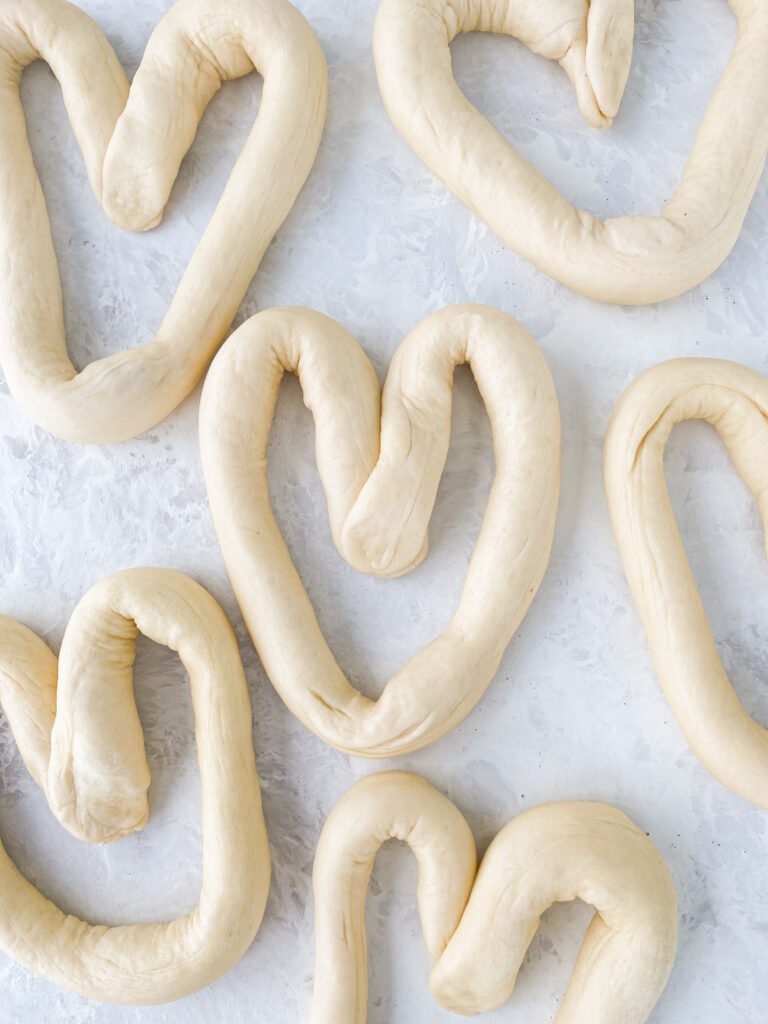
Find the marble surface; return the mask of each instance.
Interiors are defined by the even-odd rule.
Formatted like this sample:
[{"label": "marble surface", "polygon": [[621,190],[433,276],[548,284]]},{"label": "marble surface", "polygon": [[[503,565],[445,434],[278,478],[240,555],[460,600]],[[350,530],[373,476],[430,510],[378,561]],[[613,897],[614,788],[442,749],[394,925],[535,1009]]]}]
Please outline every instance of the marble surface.
[{"label": "marble surface", "polygon": [[[418,771],[453,799],[472,824],[481,853],[499,827],[525,808],[553,799],[590,798],[617,804],[647,831],[667,859],[679,891],[680,939],[677,964],[651,1020],[656,1024],[757,1024],[768,1019],[768,814],[739,800],[713,780],[690,753],[661,694],[610,529],[601,482],[601,445],[610,411],[623,389],[645,367],[674,356],[721,356],[768,370],[768,174],[764,176],[733,254],[711,279],[681,298],[648,308],[615,308],[591,302],[544,277],[514,254],[440,185],[396,134],[379,100],[369,47],[377,0],[298,0],[328,54],[331,87],[327,131],[311,178],[253,281],[239,318],[278,304],[308,305],[338,319],[358,337],[382,376],[403,333],[431,311],[462,300],[493,304],[519,318],[540,342],[555,378],[563,417],[562,496],[552,561],[540,590],[483,700],[456,730],[426,749],[383,765],[338,754],[306,731],[286,710],[263,673],[228,584],[206,502],[197,448],[198,390],[161,425],[133,441],[107,448],[68,445],[30,424],[0,383],[0,522],[1,610],[27,623],[57,648],[74,604],[91,584],[112,571],[135,565],[169,566],[189,573],[215,593],[237,628],[253,701],[253,735],[273,855],[273,883],[263,927],[243,960],[215,985],[179,1003],[148,1009],[101,1006],[41,981],[0,953],[0,1022],[90,1024],[301,1021],[308,1018],[313,976],[312,858],[321,823],[337,799],[360,776],[390,766]],[[657,212],[677,183],[699,120],[735,37],[734,18],[723,0],[639,0],[634,62],[622,110],[611,132],[599,134],[583,124],[564,74],[507,38],[466,36],[452,46],[456,76],[468,96],[571,200],[597,214]],[[270,483],[279,520],[340,665],[367,694],[375,695],[393,670],[446,624],[458,595],[493,474],[488,423],[468,370],[457,372],[452,444],[431,528],[431,555],[404,579],[382,583],[351,571],[333,549],[314,460],[312,424],[293,379],[283,387],[271,444]],[[23,90],[33,148],[50,207],[64,288],[70,351],[77,364],[152,337],[258,108],[261,81],[255,75],[226,86],[211,103],[160,227],[143,237],[123,233],[106,222],[90,191],[54,78],[40,63],[25,73]],[[56,823],[22,763],[5,721],[0,726],[0,835],[21,870],[62,907],[89,920],[116,923],[171,918],[195,905],[200,882],[199,786],[188,689],[181,666],[167,650],[140,641],[135,685],[153,775],[150,822],[142,833],[101,849],[76,841]],[[691,422],[675,429],[667,451],[667,474],[674,507],[723,659],[742,701],[761,723],[768,724],[765,667],[768,578],[759,513],[711,427]],[[405,848],[391,844],[379,855],[368,900],[371,1023],[456,1020],[432,1002],[415,901],[416,863]],[[512,1001],[480,1021],[552,1021],[591,911],[581,904],[553,907],[535,938]],[[100,23],[132,74],[150,31],[171,0],[79,1]]]}]

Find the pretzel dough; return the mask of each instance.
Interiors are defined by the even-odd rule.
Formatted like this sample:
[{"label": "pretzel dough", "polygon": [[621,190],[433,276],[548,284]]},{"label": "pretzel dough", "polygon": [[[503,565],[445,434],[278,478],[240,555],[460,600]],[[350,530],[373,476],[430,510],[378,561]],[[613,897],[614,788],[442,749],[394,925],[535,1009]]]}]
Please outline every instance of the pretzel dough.
[{"label": "pretzel dough", "polygon": [[[408,335],[392,359],[380,412],[380,390],[374,370],[353,337],[335,322],[313,311],[287,308],[264,311],[241,326],[219,352],[206,379],[200,413],[201,456],[214,523],[233,587],[267,674],[292,712],[322,739],[341,750],[369,757],[386,757],[417,749],[444,734],[468,714],[491,680],[508,643],[525,614],[545,571],[552,543],[559,486],[560,423],[554,386],[542,353],[522,326],[505,314],[481,305],[449,307],[427,318]],[[464,361],[470,364],[487,409],[493,434],[496,474],[459,605],[447,629],[392,676],[377,702],[362,696],[346,679],[326,643],[271,511],[266,474],[267,440],[283,371],[296,372],[315,420],[317,465],[326,495],[333,538],[342,557],[358,570],[389,578],[409,571],[426,556],[428,525],[449,442],[453,370]]]},{"label": "pretzel dough", "polygon": [[177,651],[190,676],[202,791],[203,880],[198,908],[169,923],[121,926],[91,925],[61,911],[22,876],[0,844],[0,948],[27,968],[75,992],[97,999],[130,1004],[151,1004],[180,998],[214,981],[240,959],[259,928],[269,888],[269,852],[252,745],[250,700],[235,636],[221,609],[204,589],[180,573],[157,569],[134,569],[111,576],[94,586],[78,604],[67,628],[58,661],[42,639],[13,619],[0,616],[0,699],[27,768],[43,790],[54,815],[74,835],[91,842],[108,843],[144,826],[147,818],[147,791],[150,781],[141,728],[132,693],[132,669],[137,631]]},{"label": "pretzel dough", "polygon": [[740,23],[736,46],[701,124],[678,189],[659,216],[623,216],[602,221],[574,207],[497,133],[484,117],[466,100],[453,79],[449,43],[459,33],[480,30],[514,35],[537,54],[560,62],[572,81],[583,117],[596,128],[608,125],[618,109],[630,67],[634,21],[631,0],[381,0],[374,32],[374,54],[381,93],[390,118],[415,152],[452,192],[490,226],[510,247],[546,273],[586,296],[608,302],[631,304],[651,303],[677,295],[699,284],[721,264],[734,245],[763,168],[768,148],[768,5],[762,0],[728,0]]},{"label": "pretzel dough", "polygon": [[429,986],[442,1007],[467,1015],[494,1010],[508,999],[542,913],[554,902],[581,898],[598,909],[588,929],[556,1024],[642,1024],[650,1014],[666,982],[675,957],[677,929],[676,895],[670,873],[659,851],[623,813],[603,804],[580,802],[545,804],[517,816],[491,843],[473,885],[475,850],[469,828],[456,807],[420,778],[402,772],[386,772],[366,778],[351,788],[329,815],[318,842],[313,875],[316,925],[316,969],[311,1024],[365,1024],[367,1005],[365,897],[376,851],[391,836],[410,843],[419,861],[419,909],[428,950],[436,959]]},{"label": "pretzel dough", "polygon": [[705,419],[717,429],[739,474],[756,498],[765,524],[768,520],[768,379],[743,366],[719,359],[687,358],[661,363],[642,373],[620,398],[607,430],[604,453],[604,479],[612,523],[628,580],[645,627],[656,670],[667,698],[688,743],[705,766],[719,781],[749,801],[768,809],[768,732],[750,718],[733,691],[721,662],[682,543],[666,487],[663,459],[665,445],[675,423],[688,419]]},{"label": "pretzel dough", "polygon": [[[313,163],[325,119],[327,75],[322,49],[307,22],[287,0],[180,0],[156,26],[131,88],[111,47],[91,18],[63,0],[7,0],[0,11],[0,360],[12,393],[33,421],[67,440],[105,444],[134,436],[164,418],[192,390],[224,336],[271,239],[287,215]],[[29,148],[18,86],[23,68],[41,57],[60,81],[68,114],[84,158],[92,190],[109,218],[124,229],[145,230],[158,225],[182,159],[192,142],[201,115],[223,80],[243,76],[258,67],[264,77],[263,97],[257,119],[153,341],[95,361],[78,374],[67,356],[60,283],[45,202]]]},{"label": "pretzel dough", "polygon": [[427,948],[433,957],[439,957],[458,925],[475,879],[477,862],[474,838],[465,818],[449,800],[421,778],[410,773],[393,771],[374,774],[358,782],[340,799],[326,820],[318,843],[313,870],[315,902],[315,980],[310,1024],[364,1024],[367,1012],[367,963],[365,917],[366,894],[377,851],[391,837],[407,842],[417,857],[419,869],[418,899],[421,922]]}]

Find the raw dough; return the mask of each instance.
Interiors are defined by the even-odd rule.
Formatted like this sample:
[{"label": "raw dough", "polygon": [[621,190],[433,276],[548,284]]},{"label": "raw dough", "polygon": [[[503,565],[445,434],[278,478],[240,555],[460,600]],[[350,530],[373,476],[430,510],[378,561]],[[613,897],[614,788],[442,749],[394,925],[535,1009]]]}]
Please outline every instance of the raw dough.
[{"label": "raw dough", "polygon": [[684,549],[666,487],[663,459],[665,445],[675,423],[688,419],[705,419],[717,429],[739,474],[757,499],[764,523],[768,526],[768,379],[742,365],[718,359],[688,358],[661,363],[642,373],[619,399],[608,428],[604,451],[604,477],[609,510],[628,580],[645,626],[656,670],[667,698],[688,743],[705,766],[720,782],[751,802],[768,809],[768,732],[750,718],[731,686],[721,662]]},{"label": "raw dough", "polygon": [[633,0],[382,0],[375,24],[374,51],[381,93],[390,118],[415,152],[450,189],[516,251],[545,273],[587,296],[608,302],[642,305],[675,296],[697,285],[720,265],[734,245],[764,165],[768,146],[768,5],[762,0],[728,0],[740,24],[734,51],[701,124],[680,185],[660,216],[624,216],[601,221],[585,211],[576,209],[497,133],[484,117],[466,100],[453,79],[449,43],[459,33],[477,30],[515,35],[536,54],[559,61],[572,81],[583,117],[596,128],[608,125],[618,109],[630,66],[634,25]]},{"label": "raw dough", "polygon": [[[406,337],[391,362],[380,411],[380,388],[372,366],[353,337],[334,321],[309,310],[290,308],[267,310],[244,323],[221,349],[206,379],[200,411],[201,456],[214,522],[232,584],[265,670],[287,705],[309,729],[338,749],[364,756],[385,757],[417,749],[445,733],[465,717],[486,689],[543,576],[551,549],[559,488],[560,426],[555,389],[541,350],[520,324],[505,314],[482,305],[452,306],[428,317]],[[266,477],[267,440],[283,371],[296,372],[315,420],[317,465],[326,495],[333,538],[341,555],[356,569],[388,578],[409,571],[426,556],[428,524],[449,443],[453,371],[464,361],[470,364],[487,409],[493,434],[496,474],[459,604],[449,627],[394,675],[376,702],[353,689],[330,652],[272,513]]]},{"label": "raw dough", "polygon": [[44,642],[17,621],[0,615],[0,699],[27,768],[43,790],[54,815],[74,835],[91,842],[108,843],[144,826],[147,818],[147,791],[150,781],[141,728],[131,689],[136,631],[177,651],[190,676],[202,790],[203,878],[198,908],[170,923],[108,927],[88,924],[59,910],[19,872],[0,844],[0,948],[27,968],[75,992],[109,1002],[148,1005],[180,998],[216,980],[240,959],[259,928],[269,888],[270,860],[252,744],[250,701],[235,635],[221,609],[204,589],[180,573],[158,569],[133,569],[110,576],[93,587],[78,604],[67,627],[58,661]]},{"label": "raw dough", "polygon": [[651,842],[623,813],[606,805],[583,802],[544,804],[520,815],[500,831],[488,849],[473,886],[475,851],[469,828],[457,808],[419,777],[401,772],[387,772],[365,778],[350,789],[329,815],[318,842],[313,875],[316,925],[316,965],[311,1024],[365,1024],[367,1005],[367,974],[365,928],[365,897],[376,851],[391,836],[410,843],[419,861],[419,909],[428,950],[437,960],[430,977],[430,989],[443,1007],[467,1015],[494,1010],[508,1000],[542,913],[555,902],[580,898],[597,907],[556,1020],[558,1024],[643,1024],[665,986],[676,952],[677,914],[675,887],[663,857]]},{"label": "raw dough", "polygon": [[313,869],[315,901],[315,976],[311,1024],[365,1024],[368,1000],[365,913],[366,894],[376,854],[383,843],[394,837],[408,843],[417,857],[419,870],[418,901],[423,934],[430,954],[438,958],[458,926],[475,878],[477,863],[475,841],[466,820],[452,802],[417,775],[394,771],[371,775],[355,784],[339,801],[329,815],[319,839]]},{"label": "raw dough", "polygon": [[[307,22],[287,0],[180,0],[156,26],[131,87],[111,47],[90,16],[62,0],[7,0],[0,9],[0,360],[11,391],[33,421],[68,440],[106,444],[132,437],[164,418],[191,391],[224,336],[271,239],[287,215],[313,163],[326,115],[327,75],[322,49]],[[97,360],[78,374],[67,356],[60,283],[45,202],[29,148],[18,86],[23,68],[39,57],[46,61],[59,80],[72,126],[82,151],[93,192],[111,220],[130,230],[145,230],[158,225],[182,159],[191,144],[202,112],[223,80],[245,75],[257,67],[264,76],[263,97],[256,122],[153,341]]]}]

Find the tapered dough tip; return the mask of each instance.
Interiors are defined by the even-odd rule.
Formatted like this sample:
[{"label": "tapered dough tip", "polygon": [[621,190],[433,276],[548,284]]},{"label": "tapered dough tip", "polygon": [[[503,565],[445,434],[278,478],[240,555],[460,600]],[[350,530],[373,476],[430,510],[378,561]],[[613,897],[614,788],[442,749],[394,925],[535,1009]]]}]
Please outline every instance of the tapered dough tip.
[{"label": "tapered dough tip", "polygon": [[596,102],[608,125],[618,112],[625,90],[631,65],[634,36],[634,0],[591,0],[587,23],[586,70]]},{"label": "tapered dough tip", "polygon": [[127,212],[116,206],[109,209],[109,219],[115,226],[125,230],[137,233],[144,233],[150,231],[159,226],[163,219],[163,215],[147,215],[144,211],[136,212]]},{"label": "tapered dough tip", "polygon": [[104,209],[111,222],[122,229],[134,232],[146,232],[158,226],[162,221],[164,213],[164,201],[158,206],[157,201],[151,199],[144,193],[135,189],[129,183],[128,187],[114,188],[104,192],[102,199]]},{"label": "tapered dough tip", "polygon": [[[78,806],[77,811],[78,820],[80,827],[69,818],[67,822],[68,831],[78,838],[101,845],[106,845],[124,838],[135,832],[143,830],[147,823],[149,812],[147,789],[133,794],[124,794],[108,799],[90,799],[85,807]],[[78,805],[83,802],[79,799]]]},{"label": "tapered dough tip", "polygon": [[586,69],[584,44],[574,45],[570,47],[559,63],[568,76],[575,93],[579,110],[583,118],[591,127],[601,130],[610,126],[612,119],[606,116],[597,100],[593,86]]}]

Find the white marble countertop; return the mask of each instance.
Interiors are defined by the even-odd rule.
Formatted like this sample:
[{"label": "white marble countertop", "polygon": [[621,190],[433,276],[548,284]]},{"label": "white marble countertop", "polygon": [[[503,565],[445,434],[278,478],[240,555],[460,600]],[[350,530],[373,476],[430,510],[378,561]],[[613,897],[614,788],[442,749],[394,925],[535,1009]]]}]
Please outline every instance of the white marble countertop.
[{"label": "white marble countertop", "polygon": [[[338,319],[360,340],[381,375],[406,330],[447,303],[478,300],[519,317],[540,343],[555,377],[564,422],[562,496],[553,556],[542,586],[483,700],[457,729],[425,750],[384,764],[343,756],[307,732],[282,705],[260,667],[229,586],[208,511],[197,449],[198,390],[161,425],[133,441],[107,448],[68,445],[32,425],[0,384],[2,612],[23,620],[57,648],[74,604],[90,585],[112,571],[135,565],[169,566],[189,573],[215,593],[236,626],[251,688],[254,741],[273,856],[273,882],[263,927],[243,960],[215,985],[179,1003],[148,1009],[109,1007],[79,998],[40,980],[0,953],[0,1022],[86,1024],[301,1021],[308,1019],[313,973],[312,858],[321,824],[336,800],[361,775],[388,767],[414,769],[449,795],[469,819],[482,852],[499,827],[525,808],[553,799],[590,798],[617,804],[648,832],[667,859],[679,890],[679,957],[652,1024],[759,1024],[768,1018],[768,814],[738,799],[711,778],[688,749],[660,691],[611,532],[601,482],[601,446],[609,414],[620,393],[642,368],[686,354],[725,357],[768,370],[768,174],[764,175],[734,252],[712,278],[681,298],[645,309],[594,304],[546,278],[511,252],[424,168],[389,123],[379,99],[369,45],[377,0],[298,0],[325,48],[331,76],[328,123],[316,167],[248,292],[240,317],[279,304],[308,305]],[[452,46],[457,79],[469,97],[571,200],[597,214],[657,212],[678,181],[696,127],[735,38],[735,22],[724,0],[640,0],[634,61],[622,110],[611,132],[597,134],[581,120],[564,74],[507,38],[466,36]],[[493,471],[487,419],[468,370],[457,373],[453,441],[432,524],[430,558],[406,578],[383,583],[353,572],[333,547],[314,462],[312,425],[295,380],[284,385],[272,438],[270,480],[277,514],[339,663],[367,694],[376,694],[395,667],[446,624],[458,595]],[[125,235],[108,223],[91,194],[52,73],[40,63],[26,72],[23,89],[33,147],[50,207],[63,280],[70,351],[77,364],[152,337],[257,109],[261,82],[255,75],[225,87],[209,108],[160,227],[146,236]],[[183,672],[170,652],[141,641],[135,682],[153,776],[150,822],[144,832],[102,849],[77,842],[57,824],[23,765],[5,721],[0,728],[0,836],[22,870],[62,907],[87,919],[113,923],[167,919],[194,907],[200,882],[199,788],[190,702]],[[667,453],[668,482],[681,529],[724,662],[747,709],[768,725],[765,666],[768,577],[759,512],[711,427],[696,423],[675,428]],[[456,1020],[432,1002],[415,901],[416,863],[404,847],[389,845],[378,858],[368,901],[371,1024]],[[590,911],[577,903],[547,913],[509,1004],[480,1021],[550,1022],[561,999]],[[165,1],[79,0],[100,23],[131,74]]]}]

